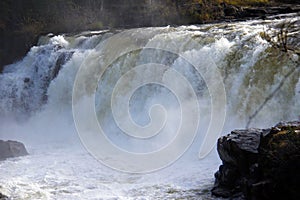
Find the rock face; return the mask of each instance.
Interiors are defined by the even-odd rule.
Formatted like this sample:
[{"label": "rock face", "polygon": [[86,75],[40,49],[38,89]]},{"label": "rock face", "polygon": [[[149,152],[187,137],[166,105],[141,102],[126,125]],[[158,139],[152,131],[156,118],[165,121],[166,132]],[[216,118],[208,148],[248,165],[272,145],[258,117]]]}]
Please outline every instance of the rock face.
[{"label": "rock face", "polygon": [[300,199],[300,184],[298,184],[300,179],[300,122],[281,122],[274,127],[267,129],[258,129],[236,130],[225,136],[219,138],[217,147],[219,155],[223,164],[219,167],[219,171],[215,173],[215,183],[212,192],[213,195],[223,197],[229,197],[232,199],[247,199],[256,200],[279,199],[288,199],[293,200]]},{"label": "rock face", "polygon": [[15,157],[28,155],[28,153],[24,145],[24,144],[21,143],[16,141],[12,141],[10,140],[6,141],[0,140],[0,160],[3,160],[11,157]]},{"label": "rock face", "polygon": [[280,6],[264,6],[252,7],[254,6],[247,7],[235,6],[222,3],[224,13],[224,17],[228,19],[240,20],[251,19],[264,19],[269,16],[280,14],[294,13],[298,13],[300,11],[300,7],[299,5],[287,4],[283,4]]},{"label": "rock face", "polygon": [[8,197],[0,193],[0,200],[8,200]]}]

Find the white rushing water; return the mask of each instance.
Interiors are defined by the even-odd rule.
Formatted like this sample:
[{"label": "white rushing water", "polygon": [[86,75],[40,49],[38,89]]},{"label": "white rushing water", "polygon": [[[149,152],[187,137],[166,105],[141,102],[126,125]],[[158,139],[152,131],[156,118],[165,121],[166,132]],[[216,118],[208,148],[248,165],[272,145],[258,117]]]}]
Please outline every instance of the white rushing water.
[{"label": "white rushing water", "polygon": [[[213,174],[221,163],[214,148],[204,159],[199,159],[199,152],[202,147],[209,152],[210,143],[215,144],[216,138],[211,142],[205,135],[210,129],[209,124],[211,120],[222,122],[222,105],[226,105],[226,116],[224,126],[216,135],[229,133],[232,129],[243,128],[247,125],[258,127],[269,127],[282,120],[293,120],[299,118],[300,108],[300,71],[296,68],[300,58],[291,52],[286,53],[274,48],[260,36],[262,32],[283,22],[285,20],[267,20],[234,23],[194,26],[146,28],[112,32],[108,31],[87,32],[76,35],[42,36],[38,45],[31,48],[26,57],[17,63],[7,66],[0,76],[0,139],[18,140],[24,143],[31,155],[0,161],[0,192],[14,199],[215,199],[208,194],[214,180]],[[82,145],[76,130],[74,119],[78,113],[72,113],[72,94],[74,108],[95,90],[95,110],[100,125],[108,138],[117,146],[129,152],[150,153],[169,145],[182,121],[188,124],[187,131],[192,126],[195,116],[192,112],[187,115],[179,107],[193,108],[191,98],[195,93],[199,108],[199,124],[195,140],[182,157],[170,166],[145,174],[130,174],[117,171],[105,166],[95,159]],[[163,106],[165,115],[156,115],[158,124],[165,120],[165,124],[158,135],[142,140],[123,133],[122,120],[126,122],[127,112],[123,112],[123,107],[128,108],[132,120],[137,124],[144,126],[156,122],[152,111],[156,104]],[[93,127],[93,119],[85,113],[86,107],[79,107],[80,120],[89,128]],[[187,88],[181,80],[189,82],[193,92],[178,100],[179,94],[185,94]],[[134,87],[139,84],[129,100],[128,105],[124,101],[128,88]],[[137,69],[136,66],[146,66],[157,62],[160,67],[168,66],[165,70],[147,67]],[[79,89],[74,98],[74,82],[77,75]],[[150,76],[162,84],[146,84]],[[79,71],[89,78],[80,83]],[[227,99],[221,98],[223,89],[218,82],[222,82]],[[97,75],[104,68],[105,72],[98,82]],[[177,91],[163,86],[170,82]],[[122,122],[114,121],[118,111],[122,111],[118,117]],[[112,97],[116,98],[116,106],[111,102]],[[288,20],[299,20],[299,17],[293,17]],[[174,69],[178,74],[171,76]],[[285,77],[292,70],[292,75]],[[104,151],[101,146],[96,148]],[[107,160],[114,159],[108,156]],[[77,124],[77,129],[82,130]],[[80,137],[84,139],[81,132]]]}]

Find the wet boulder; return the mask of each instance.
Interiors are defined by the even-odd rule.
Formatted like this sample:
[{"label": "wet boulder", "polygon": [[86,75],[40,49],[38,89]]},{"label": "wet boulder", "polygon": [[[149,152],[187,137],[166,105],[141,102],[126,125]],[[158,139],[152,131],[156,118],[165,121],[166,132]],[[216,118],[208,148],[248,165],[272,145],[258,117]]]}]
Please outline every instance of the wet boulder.
[{"label": "wet boulder", "polygon": [[16,157],[28,155],[28,153],[24,145],[24,144],[21,143],[16,141],[12,141],[10,140],[6,141],[0,140],[0,160],[2,160],[13,157]]},{"label": "wet boulder", "polygon": [[216,196],[236,199],[249,199],[253,200],[257,199],[261,200],[274,199],[300,199],[300,186],[298,183],[300,179],[299,168],[300,170],[300,122],[282,122],[269,129],[256,129],[236,130],[225,136],[219,138],[217,147],[219,155],[222,161],[219,171],[215,173],[215,183],[211,193]]}]

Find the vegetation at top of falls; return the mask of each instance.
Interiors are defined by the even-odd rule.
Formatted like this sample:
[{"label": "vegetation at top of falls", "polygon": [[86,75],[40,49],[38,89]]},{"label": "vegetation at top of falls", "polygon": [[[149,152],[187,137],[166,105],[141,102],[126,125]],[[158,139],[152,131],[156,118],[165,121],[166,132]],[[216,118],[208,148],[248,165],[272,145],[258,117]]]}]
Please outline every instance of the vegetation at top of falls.
[{"label": "vegetation at top of falls", "polygon": [[233,5],[246,5],[253,4],[266,3],[269,1],[267,0],[221,0],[219,1],[223,2]]},{"label": "vegetation at top of falls", "polygon": [[[160,26],[172,24],[196,24],[208,22],[247,17],[253,17],[252,14],[255,10],[246,11],[245,9],[240,8],[240,6],[246,7],[268,5],[275,2],[275,0],[84,0],[1,0],[0,5],[0,73],[4,65],[12,63],[24,56],[31,46],[35,44],[39,35],[51,32],[55,34],[67,32],[77,32],[85,30],[95,30],[107,28],[119,28],[153,26]],[[290,0],[276,0],[278,2],[285,3],[294,3]]]},{"label": "vegetation at top of falls", "polygon": [[300,55],[300,43],[299,45],[300,32],[299,30],[300,20],[295,20],[293,21],[285,21],[275,27],[269,27],[268,30],[264,31],[265,32],[260,33],[261,38],[265,40],[271,44],[274,48],[277,48],[285,52],[287,52],[291,51],[296,54]]},{"label": "vegetation at top of falls", "polygon": [[260,5],[264,5],[270,2],[269,0],[223,0],[225,1],[219,0],[228,4],[242,6],[251,6]]},{"label": "vegetation at top of falls", "polygon": [[159,25],[187,23],[201,22],[220,18],[224,13],[225,5],[246,6],[268,5],[275,2],[288,3],[294,2],[290,0],[279,0],[275,1],[265,0],[138,0],[140,1],[132,0],[64,0],[0,0],[0,30],[13,30],[37,33],[46,32],[62,32],[77,31],[91,29],[99,29],[104,27],[137,26],[154,26]]},{"label": "vegetation at top of falls", "polygon": [[[0,31],[11,30],[22,32],[36,33],[51,32],[71,32],[92,29],[99,29],[105,27],[122,27],[151,26],[188,23],[200,23],[206,21],[218,19],[224,16],[225,5],[245,6],[266,5],[275,1],[263,0],[138,0],[140,1],[132,0],[63,0],[0,0]],[[288,0],[276,0],[283,3],[292,2]]]}]

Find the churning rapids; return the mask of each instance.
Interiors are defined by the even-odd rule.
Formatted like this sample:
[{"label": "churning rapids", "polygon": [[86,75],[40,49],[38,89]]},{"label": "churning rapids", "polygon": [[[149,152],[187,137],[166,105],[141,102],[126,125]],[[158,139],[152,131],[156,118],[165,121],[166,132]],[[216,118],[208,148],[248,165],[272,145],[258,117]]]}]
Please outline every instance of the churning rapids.
[{"label": "churning rapids", "polygon": [[[195,26],[143,28],[121,31],[108,31],[86,32],[75,35],[49,35],[41,37],[37,46],[32,47],[24,59],[7,67],[0,76],[0,139],[8,139],[22,141],[27,147],[30,155],[0,162],[0,192],[14,199],[213,199],[208,192],[214,181],[214,174],[220,163],[215,149],[199,160],[199,151],[210,151],[209,143],[216,143],[216,137],[237,128],[244,128],[247,124],[253,127],[269,127],[282,120],[294,120],[299,118],[300,110],[300,86],[299,57],[291,52],[287,53],[271,47],[269,43],[260,36],[263,31],[270,31],[286,19],[270,19],[270,20]],[[186,89],[181,80],[188,81],[195,95],[199,106],[199,122],[196,137],[188,150],[172,165],[147,174],[130,174],[117,171],[105,166],[95,159],[83,146],[78,136],[73,117],[72,108],[96,89],[94,97],[96,115],[107,137],[117,146],[130,152],[148,153],[167,146],[181,124],[181,117],[187,125],[195,119],[193,114],[188,116],[178,107],[190,106],[189,95],[178,100],[177,95]],[[137,82],[143,83],[132,94],[128,102],[117,102],[127,94],[117,95],[116,110],[128,109],[132,120],[143,127],[156,120],[149,117],[154,105],[160,104],[165,111],[163,116],[155,116],[163,121],[166,117],[165,125],[158,134],[147,139],[134,138],[122,132],[114,118],[110,101],[116,84],[121,92]],[[74,101],[74,84],[76,76],[84,64],[87,75],[91,76],[82,85]],[[210,141],[206,135],[212,119],[219,122],[220,132]],[[104,74],[95,84],[93,76],[107,64]],[[142,82],[150,77],[162,80],[161,84]],[[150,63],[158,63],[160,67],[169,66],[163,70],[151,69]],[[175,84],[176,92],[163,86],[169,81]],[[83,114],[81,118],[89,126],[92,120]],[[177,71],[178,75],[170,78],[168,72]],[[224,90],[227,98],[219,98]],[[299,17],[289,17],[288,20],[299,20]],[[127,75],[121,84],[118,84],[123,75]],[[147,66],[135,71],[135,66]],[[86,113],[84,107],[76,113]],[[140,45],[147,48],[133,48]],[[224,103],[227,112],[221,108]],[[202,70],[197,71],[195,66]]]}]

